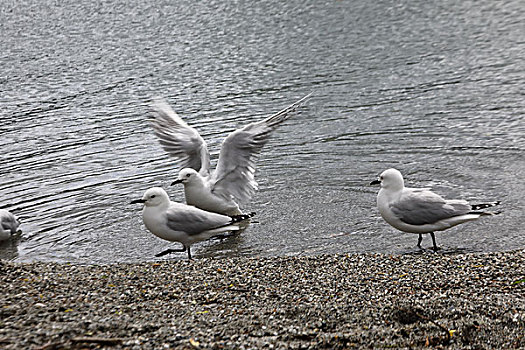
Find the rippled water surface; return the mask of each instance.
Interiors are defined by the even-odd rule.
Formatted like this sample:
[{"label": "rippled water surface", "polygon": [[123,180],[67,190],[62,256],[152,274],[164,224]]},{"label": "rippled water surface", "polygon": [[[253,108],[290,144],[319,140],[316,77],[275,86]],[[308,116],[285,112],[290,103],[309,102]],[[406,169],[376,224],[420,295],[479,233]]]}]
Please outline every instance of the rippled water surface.
[{"label": "rippled water surface", "polygon": [[[164,186],[174,200],[183,201],[182,188],[168,186],[179,170],[158,144],[147,122],[150,98],[161,95],[206,138],[216,160],[221,140],[235,128],[270,115],[313,90],[315,96],[276,132],[257,161],[258,194],[243,209],[257,212],[256,221],[239,237],[197,244],[193,249],[195,256],[256,256],[354,252],[414,253],[418,236],[400,233],[382,221],[374,203],[378,189],[368,185],[384,168],[395,167],[403,172],[408,186],[431,187],[443,196],[468,199],[472,201],[502,200],[502,214],[459,226],[436,235],[445,252],[507,250],[525,247],[525,230],[523,225],[525,150],[525,13],[522,1],[444,1],[438,2],[346,1],[131,1],[124,4],[113,0],[96,1],[3,1],[0,5],[0,92],[0,205],[22,217],[22,235],[0,246],[0,258],[22,261],[55,261],[108,263],[153,260],[155,254],[170,245],[149,233],[142,224],[140,207],[128,204],[151,186]],[[422,244],[432,245],[428,236]]]}]

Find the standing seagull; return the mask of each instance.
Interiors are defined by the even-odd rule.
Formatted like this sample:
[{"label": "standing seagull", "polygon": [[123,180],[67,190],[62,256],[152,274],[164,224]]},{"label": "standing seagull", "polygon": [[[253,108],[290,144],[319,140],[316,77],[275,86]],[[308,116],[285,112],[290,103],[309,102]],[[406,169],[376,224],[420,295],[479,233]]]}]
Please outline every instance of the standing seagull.
[{"label": "standing seagull", "polygon": [[239,230],[239,226],[236,224],[253,216],[255,213],[245,215],[229,216],[209,212],[187,205],[170,201],[166,192],[162,188],[154,187],[147,190],[141,199],[132,201],[131,204],[140,203],[144,203],[143,216],[143,221],[148,230],[158,237],[170,241],[182,242],[183,248],[179,250],[168,249],[156,255],[158,257],[174,252],[182,252],[187,251],[188,259],[191,259],[190,245],[194,243],[205,240],[229,231]]},{"label": "standing seagull", "polygon": [[292,114],[311,94],[309,94],[293,104],[277,113],[261,121],[251,123],[240,129],[234,131],[223,141],[216,169],[212,174],[210,170],[210,159],[206,143],[196,130],[187,124],[163,101],[156,101],[153,106],[154,110],[152,124],[154,131],[162,146],[171,156],[178,158],[182,167],[177,180],[171,184],[183,183],[184,187],[186,203],[208,211],[229,215],[238,215],[242,213],[237,202],[243,203],[249,200],[258,187],[257,183],[254,178],[255,168],[255,157],[268,141],[271,134],[281,123],[290,118]]},{"label": "standing seagull", "polygon": [[19,220],[15,216],[15,215],[8,211],[4,209],[0,209],[0,241],[9,239],[12,235],[16,233],[20,224]]},{"label": "standing seagull", "polygon": [[425,188],[404,188],[404,181],[401,173],[395,169],[388,169],[381,174],[378,180],[372,181],[371,185],[382,185],[377,197],[377,204],[381,215],[386,222],[397,229],[406,232],[419,234],[417,247],[421,248],[422,234],[429,232],[432,238],[434,251],[438,250],[435,239],[434,231],[441,231],[462,223],[478,219],[481,216],[498,214],[493,212],[482,212],[478,210],[498,205],[500,201],[484,204],[470,205],[466,200],[447,200]]}]

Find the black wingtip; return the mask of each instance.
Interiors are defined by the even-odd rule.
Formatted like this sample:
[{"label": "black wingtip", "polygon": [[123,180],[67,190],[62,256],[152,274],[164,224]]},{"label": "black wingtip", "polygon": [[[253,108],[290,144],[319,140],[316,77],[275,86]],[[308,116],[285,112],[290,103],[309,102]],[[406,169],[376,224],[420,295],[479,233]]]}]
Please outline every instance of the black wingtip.
[{"label": "black wingtip", "polygon": [[235,223],[243,221],[248,219],[256,215],[256,213],[254,212],[252,212],[248,214],[242,214],[238,215],[230,216],[232,220],[232,223]]},{"label": "black wingtip", "polygon": [[477,204],[471,205],[471,209],[474,211],[480,210],[496,206],[500,204],[501,202],[502,201],[496,201],[496,202]]}]

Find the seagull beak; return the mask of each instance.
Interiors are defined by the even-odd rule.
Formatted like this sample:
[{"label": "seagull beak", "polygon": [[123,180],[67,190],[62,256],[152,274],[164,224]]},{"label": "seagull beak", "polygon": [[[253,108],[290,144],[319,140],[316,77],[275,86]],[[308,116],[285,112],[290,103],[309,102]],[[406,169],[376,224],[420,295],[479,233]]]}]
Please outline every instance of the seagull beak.
[{"label": "seagull beak", "polygon": [[142,199],[136,199],[138,200],[134,200],[129,203],[132,204],[136,204],[140,203],[142,204],[146,202],[146,200]]},{"label": "seagull beak", "polygon": [[178,179],[176,180],[171,183],[171,186],[178,184],[183,183],[183,180],[182,179]]},{"label": "seagull beak", "polygon": [[370,185],[380,185],[381,183],[382,182],[378,179],[375,180],[371,182],[370,181]]}]

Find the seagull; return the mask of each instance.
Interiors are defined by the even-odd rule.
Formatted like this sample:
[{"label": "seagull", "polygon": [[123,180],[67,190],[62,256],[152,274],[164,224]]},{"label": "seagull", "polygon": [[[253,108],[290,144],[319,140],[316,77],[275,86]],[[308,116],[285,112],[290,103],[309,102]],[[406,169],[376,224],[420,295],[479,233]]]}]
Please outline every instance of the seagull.
[{"label": "seagull", "polygon": [[447,200],[425,188],[410,188],[404,187],[404,181],[401,173],[395,169],[387,169],[377,179],[369,184],[374,185],[382,185],[377,197],[377,203],[380,214],[388,224],[401,231],[419,234],[417,246],[421,249],[422,234],[430,233],[433,243],[433,250],[438,251],[435,238],[434,231],[441,231],[462,223],[475,220],[482,216],[498,214],[500,212],[483,212],[479,210],[499,205],[500,201],[473,205],[464,200]]},{"label": "seagull", "polygon": [[184,187],[186,203],[197,207],[201,209],[226,215],[238,215],[242,213],[237,203],[247,202],[259,187],[254,178],[255,168],[255,157],[268,141],[271,134],[279,125],[289,118],[292,114],[311,94],[309,94],[298,101],[263,120],[251,123],[240,129],[234,131],[223,141],[215,171],[211,172],[210,167],[210,158],[206,143],[196,130],[183,121],[171,108],[168,104],[161,100],[156,100],[153,105],[153,112],[152,127],[162,146],[166,152],[172,156],[179,159],[182,168],[172,185],[182,183]]},{"label": "seagull", "polygon": [[255,213],[231,216],[205,211],[198,208],[180,203],[172,202],[169,198],[165,190],[159,187],[152,187],[146,191],[141,199],[133,200],[131,204],[144,203],[143,216],[143,222],[148,230],[160,238],[170,241],[180,242],[183,246],[181,250],[169,249],[155,255],[159,257],[175,252],[187,252],[189,260],[191,256],[190,246],[196,242],[203,241],[226,232],[239,230],[239,223],[255,215]]},{"label": "seagull", "polygon": [[15,216],[15,215],[8,211],[4,209],[0,209],[0,241],[9,239],[12,235],[16,233],[20,224],[19,220]]}]

